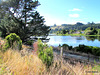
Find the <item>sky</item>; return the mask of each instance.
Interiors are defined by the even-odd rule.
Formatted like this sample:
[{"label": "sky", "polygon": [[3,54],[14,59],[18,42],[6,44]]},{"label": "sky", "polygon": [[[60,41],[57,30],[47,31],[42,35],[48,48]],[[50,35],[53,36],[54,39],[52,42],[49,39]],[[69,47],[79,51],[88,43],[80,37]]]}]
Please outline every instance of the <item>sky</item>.
[{"label": "sky", "polygon": [[44,23],[49,26],[56,24],[56,25],[67,24],[74,24],[78,22],[85,23],[85,24],[89,22],[93,22],[92,21],[95,23],[100,23],[100,0],[37,0],[39,1],[41,5],[37,7],[37,11],[39,12],[41,16],[44,16],[46,22]]}]

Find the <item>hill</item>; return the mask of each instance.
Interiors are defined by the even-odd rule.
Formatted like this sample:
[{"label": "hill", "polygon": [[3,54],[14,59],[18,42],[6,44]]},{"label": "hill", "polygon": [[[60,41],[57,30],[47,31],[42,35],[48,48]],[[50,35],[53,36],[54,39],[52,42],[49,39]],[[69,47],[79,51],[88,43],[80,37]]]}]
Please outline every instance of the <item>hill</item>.
[{"label": "hill", "polygon": [[96,23],[91,23],[85,24],[78,22],[75,24],[63,24],[59,26],[51,26],[51,33],[54,33],[58,31],[65,30],[83,30],[83,32],[86,28],[90,27],[94,27],[100,29],[100,23],[94,24]]}]

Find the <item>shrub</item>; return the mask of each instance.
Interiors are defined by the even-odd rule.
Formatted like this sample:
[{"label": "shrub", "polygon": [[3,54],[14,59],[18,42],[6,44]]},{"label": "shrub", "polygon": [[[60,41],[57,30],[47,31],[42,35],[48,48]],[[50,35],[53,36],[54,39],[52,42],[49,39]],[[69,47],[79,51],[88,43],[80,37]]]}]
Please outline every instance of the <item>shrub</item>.
[{"label": "shrub", "polygon": [[70,50],[74,47],[71,46],[69,46],[69,50]]},{"label": "shrub", "polygon": [[100,29],[98,29],[98,35],[100,35]]},{"label": "shrub", "polygon": [[63,44],[62,47],[65,46],[69,47],[69,45],[67,44]]},{"label": "shrub", "polygon": [[98,47],[93,47],[92,50],[92,54],[97,55],[95,56],[100,56],[100,48]]},{"label": "shrub", "polygon": [[38,40],[38,54],[39,58],[44,62],[42,63],[45,63],[48,68],[52,63],[53,61],[53,48],[48,46],[46,45],[48,44],[43,44],[41,40]]},{"label": "shrub", "polygon": [[28,40],[28,42],[27,40],[25,44],[32,46],[31,45],[33,44],[33,40]]},{"label": "shrub", "polygon": [[100,56],[100,48],[98,47],[88,46],[84,45],[80,45],[76,47],[73,49],[77,49],[76,50],[81,52],[90,53],[97,56]]},{"label": "shrub", "polygon": [[86,32],[85,30],[85,35],[93,35],[93,32],[91,30],[87,30]]},{"label": "shrub", "polygon": [[64,50],[69,50],[69,45],[65,44],[62,45],[62,46]]},{"label": "shrub", "polygon": [[14,33],[9,34],[11,35],[6,36],[5,40],[6,42],[3,48],[3,50],[5,50],[9,48],[11,48],[21,50],[22,46],[22,41],[19,36]]}]

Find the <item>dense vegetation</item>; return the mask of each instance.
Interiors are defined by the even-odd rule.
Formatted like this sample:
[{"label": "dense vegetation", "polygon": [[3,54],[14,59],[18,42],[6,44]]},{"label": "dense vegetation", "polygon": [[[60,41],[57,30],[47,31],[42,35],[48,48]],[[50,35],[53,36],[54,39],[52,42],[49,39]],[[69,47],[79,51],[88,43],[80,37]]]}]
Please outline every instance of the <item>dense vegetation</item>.
[{"label": "dense vegetation", "polygon": [[2,1],[0,4],[0,25],[1,37],[5,37],[4,38],[11,33],[15,33],[20,36],[20,37],[22,41],[26,41],[29,37],[30,39],[30,36],[45,36],[43,37],[47,36],[50,30],[50,27],[45,25],[44,22],[45,22],[43,16],[39,16],[41,15],[36,11],[36,7],[40,5],[39,1],[35,0],[34,1],[32,0],[5,0],[7,1],[3,0]]},{"label": "dense vegetation", "polygon": [[83,45],[80,45],[76,47],[72,48],[73,47],[66,44],[63,44],[62,46],[64,50],[74,50],[78,52],[83,52],[88,54],[88,53],[92,54],[96,56],[100,56],[100,47],[96,47]]},{"label": "dense vegetation", "polygon": [[5,37],[6,43],[5,42],[5,47],[6,49],[10,48],[20,50],[22,49],[22,41],[19,36],[14,33],[11,33],[11,34]]},{"label": "dense vegetation", "polygon": [[4,43],[2,45],[0,42],[0,49],[1,51],[5,51],[10,48],[14,49],[15,50],[21,50],[22,48],[22,41],[19,36],[14,33],[9,34],[11,35],[6,36],[5,40],[4,38]]},{"label": "dense vegetation", "polygon": [[46,45],[48,44],[44,44],[44,46],[41,40],[38,40],[38,55],[39,57],[43,62],[44,63],[47,65],[48,68],[53,62],[53,48],[48,46]]},{"label": "dense vegetation", "polygon": [[[51,33],[56,33],[58,35],[62,35],[67,34],[65,35],[70,34],[79,34],[83,35],[81,34],[86,35],[99,35],[100,31],[99,33],[100,24],[95,24],[94,22],[86,24],[85,24],[78,22],[77,23],[73,25],[69,24],[63,24],[60,26],[55,25],[57,26],[51,26]],[[86,34],[83,34],[84,33]]]},{"label": "dense vegetation", "polygon": [[85,35],[97,35],[98,33],[98,29],[97,29],[93,27],[88,27],[85,31]]}]

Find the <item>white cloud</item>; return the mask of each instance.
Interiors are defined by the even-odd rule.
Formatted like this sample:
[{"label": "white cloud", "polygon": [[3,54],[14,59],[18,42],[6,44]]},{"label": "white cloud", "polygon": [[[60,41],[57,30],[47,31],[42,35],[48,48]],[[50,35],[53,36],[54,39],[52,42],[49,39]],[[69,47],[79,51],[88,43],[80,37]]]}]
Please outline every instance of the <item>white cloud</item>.
[{"label": "white cloud", "polygon": [[79,14],[69,14],[69,17],[74,17],[75,18],[79,17]]},{"label": "white cloud", "polygon": [[83,10],[76,8],[71,9],[73,10],[68,10],[71,11],[81,11]]}]

